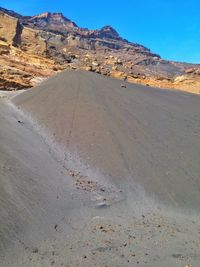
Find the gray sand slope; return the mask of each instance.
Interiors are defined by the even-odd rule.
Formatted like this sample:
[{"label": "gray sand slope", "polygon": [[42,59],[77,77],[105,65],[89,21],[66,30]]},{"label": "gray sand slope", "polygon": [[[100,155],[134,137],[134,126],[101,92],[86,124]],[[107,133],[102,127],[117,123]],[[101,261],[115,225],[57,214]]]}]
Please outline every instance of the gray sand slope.
[{"label": "gray sand slope", "polygon": [[42,85],[19,96],[14,100],[16,104],[33,115],[41,125],[45,126],[54,137],[56,141],[64,147],[67,152],[77,153],[87,166],[99,170],[104,177],[117,185],[140,185],[149,195],[160,199],[165,203],[177,206],[200,209],[200,98],[189,94],[157,90],[128,84],[127,88],[121,88],[119,81],[89,73],[79,72],[63,72],[42,84]]},{"label": "gray sand slope", "polygon": [[90,73],[70,71],[59,74],[38,86],[17,96],[12,100],[18,109],[5,99],[0,99],[0,250],[0,266],[40,267],[59,266],[110,266],[129,266],[152,267],[183,266],[189,265],[198,266],[200,260],[199,221],[200,193],[200,137],[200,98],[191,94],[154,89],[146,87],[127,84],[127,88],[121,88],[119,81]]}]

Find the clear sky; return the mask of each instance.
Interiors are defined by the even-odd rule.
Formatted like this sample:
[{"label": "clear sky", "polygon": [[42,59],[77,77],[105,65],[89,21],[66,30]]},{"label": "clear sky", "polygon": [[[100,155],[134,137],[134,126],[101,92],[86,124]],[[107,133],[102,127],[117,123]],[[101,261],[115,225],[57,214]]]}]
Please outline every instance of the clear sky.
[{"label": "clear sky", "polygon": [[120,1],[116,0],[101,0],[97,1],[91,0],[81,0],[61,1],[50,0],[46,1],[36,0],[0,0],[0,6],[13,10],[24,15],[33,15],[48,11],[53,12],[61,12],[67,17],[75,22],[80,26],[92,29],[98,29],[105,25],[111,25],[119,32],[121,36],[131,41],[142,44],[159,54],[165,59],[195,63],[200,63],[200,0],[124,0]]}]

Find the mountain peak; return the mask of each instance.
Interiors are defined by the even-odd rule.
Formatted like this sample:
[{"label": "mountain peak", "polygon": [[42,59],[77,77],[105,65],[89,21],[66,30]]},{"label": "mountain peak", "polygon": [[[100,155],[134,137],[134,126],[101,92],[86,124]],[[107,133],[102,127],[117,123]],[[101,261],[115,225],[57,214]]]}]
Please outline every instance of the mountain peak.
[{"label": "mountain peak", "polygon": [[59,12],[50,13],[53,15],[51,16],[55,16],[65,18],[63,14],[64,13]]},{"label": "mountain peak", "polygon": [[40,27],[48,26],[51,30],[51,28],[53,29],[57,27],[59,30],[59,26],[65,29],[67,27],[73,28],[71,27],[77,27],[77,25],[69,19],[64,16],[63,13],[55,12],[56,13],[46,12],[29,18],[28,21],[34,23],[35,26]]},{"label": "mountain peak", "polygon": [[67,20],[69,20],[65,17],[64,17],[63,13],[57,12],[52,13],[50,12],[45,12],[40,14],[39,14],[32,17],[33,18],[61,18]]},{"label": "mountain peak", "polygon": [[105,26],[101,28],[101,30],[108,31],[112,31],[116,32],[116,31],[113,27],[109,25],[105,25]]},{"label": "mountain peak", "polygon": [[51,13],[49,12],[46,12],[42,13],[32,17],[33,18],[48,18],[49,17]]},{"label": "mountain peak", "polygon": [[109,25],[107,25],[103,27],[99,30],[99,33],[103,36],[107,38],[118,39],[120,38],[120,36],[116,30],[111,26]]}]

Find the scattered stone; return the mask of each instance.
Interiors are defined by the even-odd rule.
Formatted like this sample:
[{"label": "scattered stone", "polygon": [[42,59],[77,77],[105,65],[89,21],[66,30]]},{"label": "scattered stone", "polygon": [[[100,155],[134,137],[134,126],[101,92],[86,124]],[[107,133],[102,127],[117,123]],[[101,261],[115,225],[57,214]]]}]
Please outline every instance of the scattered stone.
[{"label": "scattered stone", "polygon": [[92,66],[86,66],[81,68],[84,70],[87,71],[92,71]]},{"label": "scattered stone", "polygon": [[98,67],[99,65],[99,63],[97,62],[92,62],[92,64],[94,67]]},{"label": "scattered stone", "polygon": [[98,203],[96,206],[96,208],[108,208],[110,206],[106,203],[104,202],[102,203]]},{"label": "scattered stone", "polygon": [[118,67],[117,66],[113,66],[112,69],[114,71],[118,71]]},{"label": "scattered stone", "polygon": [[39,249],[38,248],[34,248],[32,251],[32,253],[38,253],[39,251]]},{"label": "scattered stone", "polygon": [[123,64],[121,59],[117,59],[116,64],[122,65]]},{"label": "scattered stone", "polygon": [[123,88],[126,88],[126,84],[121,84],[122,89]]}]

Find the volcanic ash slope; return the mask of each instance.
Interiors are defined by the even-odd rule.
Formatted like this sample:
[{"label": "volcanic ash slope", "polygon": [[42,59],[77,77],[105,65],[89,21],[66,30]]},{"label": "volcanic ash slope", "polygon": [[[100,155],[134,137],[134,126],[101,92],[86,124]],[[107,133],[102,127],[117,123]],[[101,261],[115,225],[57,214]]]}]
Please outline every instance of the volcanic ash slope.
[{"label": "volcanic ash slope", "polygon": [[138,85],[127,84],[126,88],[121,88],[121,82],[116,80],[91,73],[78,71],[65,71],[47,80],[37,87],[14,98],[13,102],[23,111],[31,116],[45,130],[47,142],[53,141],[54,145],[58,144],[62,149],[61,159],[65,161],[66,167],[89,176],[92,180],[99,181],[103,184],[109,183],[118,188],[119,192],[124,192],[139,203],[149,197],[152,201],[152,205],[156,202],[179,208],[200,209],[200,163],[199,159],[200,149],[200,98],[191,94],[169,91],[164,91]]},{"label": "volcanic ash slope", "polygon": [[199,192],[200,176],[199,154],[200,150],[200,98],[191,94],[157,89],[135,85],[126,84],[126,88],[122,88],[120,81],[87,72],[66,71],[53,77],[36,87],[16,96],[9,102],[5,93],[0,100],[0,252],[0,266],[15,267],[47,267],[51,266],[104,267],[130,267],[135,266],[142,267],[199,266],[200,258],[199,249],[200,245],[199,236],[200,222],[199,218],[200,196]]}]

